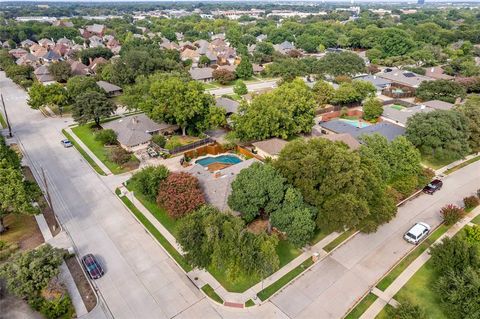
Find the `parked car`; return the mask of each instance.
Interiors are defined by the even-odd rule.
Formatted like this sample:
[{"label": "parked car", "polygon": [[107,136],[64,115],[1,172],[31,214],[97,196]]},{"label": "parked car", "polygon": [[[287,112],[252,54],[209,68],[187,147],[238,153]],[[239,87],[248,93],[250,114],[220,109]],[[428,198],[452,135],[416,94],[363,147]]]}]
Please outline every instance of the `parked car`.
[{"label": "parked car", "polygon": [[86,271],[89,275],[91,279],[96,279],[101,278],[104,274],[103,268],[101,266],[93,254],[88,254],[82,257],[82,263]]},{"label": "parked car", "polygon": [[417,223],[404,234],[404,239],[408,242],[416,245],[417,244],[424,238],[427,236],[431,229],[431,227],[427,224],[422,222],[418,222],[420,223]]},{"label": "parked car", "polygon": [[61,144],[66,148],[72,147],[73,146],[72,142],[67,139],[63,139],[62,141],[61,139]]},{"label": "parked car", "polygon": [[433,195],[434,193],[442,188],[443,184],[443,183],[441,180],[437,179],[435,179],[426,186],[424,187],[423,192],[427,194]]}]

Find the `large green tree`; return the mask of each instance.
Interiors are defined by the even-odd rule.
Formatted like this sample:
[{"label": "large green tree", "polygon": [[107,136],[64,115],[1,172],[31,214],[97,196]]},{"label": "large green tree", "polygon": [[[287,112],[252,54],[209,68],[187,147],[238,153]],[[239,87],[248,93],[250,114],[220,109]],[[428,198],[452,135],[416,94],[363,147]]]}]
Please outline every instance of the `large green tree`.
[{"label": "large green tree", "polygon": [[106,118],[112,115],[116,111],[116,106],[103,94],[99,92],[95,91],[86,91],[76,97],[75,102],[73,106],[72,115],[75,121],[76,121],[80,124],[85,124],[88,122],[93,120],[98,127],[102,118]]},{"label": "large green tree", "polygon": [[330,102],[334,96],[335,94],[335,90],[333,86],[325,81],[319,80],[314,85],[312,90],[315,98],[319,106],[324,106]]},{"label": "large green tree", "polygon": [[249,60],[247,56],[243,56],[240,62],[235,71],[236,76],[241,79],[248,79],[252,77],[253,75],[253,67]]},{"label": "large green tree", "polygon": [[464,87],[460,84],[456,82],[448,80],[437,80],[433,81],[425,81],[420,84],[416,91],[416,97],[424,101],[439,100],[451,103],[455,103],[457,98],[464,98],[466,95],[466,91]]},{"label": "large green tree", "polygon": [[457,110],[466,116],[468,122],[469,140],[468,138],[470,148],[475,152],[480,152],[480,96],[476,95],[473,95],[468,97],[467,101],[462,105]]},{"label": "large green tree", "polygon": [[276,137],[287,138],[291,136],[305,132],[310,132],[313,124],[315,104],[316,105],[313,95],[311,91],[302,80],[298,79],[290,83],[285,83],[275,90],[255,97],[251,103],[242,102],[240,106],[239,114],[232,117],[234,124],[235,133],[241,140],[259,140],[271,137]]},{"label": "large green tree", "polygon": [[96,83],[95,77],[81,76],[74,76],[67,81],[66,87],[68,96],[71,102],[74,103],[77,97],[82,94],[88,91],[96,91],[101,93],[105,93]]},{"label": "large green tree", "polygon": [[319,63],[319,67],[323,73],[334,77],[342,75],[354,76],[360,73],[364,73],[366,69],[364,60],[356,54],[351,52],[342,52],[338,53],[327,53],[325,57],[321,59]]},{"label": "large green tree", "polygon": [[369,121],[378,119],[382,114],[383,112],[383,104],[381,100],[374,98],[368,98],[363,105],[363,118]]},{"label": "large green tree", "polygon": [[56,81],[62,83],[66,83],[68,79],[72,76],[71,67],[69,63],[65,61],[61,61],[56,63],[52,63],[48,68],[48,69]]},{"label": "large green tree", "polygon": [[466,155],[470,150],[468,141],[469,135],[467,118],[461,113],[454,111],[447,111],[437,110],[426,113],[418,113],[408,119],[406,129],[406,136],[409,140],[414,145],[420,150],[423,155],[430,156],[436,159],[441,160],[449,159],[452,160],[458,159]]},{"label": "large green tree", "polygon": [[382,30],[380,37],[377,39],[378,47],[383,53],[383,57],[399,56],[404,55],[409,52],[414,47],[414,43],[410,35],[406,31],[396,28],[390,28]]},{"label": "large green tree", "polygon": [[160,183],[168,177],[169,171],[165,166],[161,165],[159,166],[148,166],[137,172],[136,172],[128,182],[133,184],[136,191],[138,191],[148,199],[151,201],[155,201],[158,194],[159,188]]}]

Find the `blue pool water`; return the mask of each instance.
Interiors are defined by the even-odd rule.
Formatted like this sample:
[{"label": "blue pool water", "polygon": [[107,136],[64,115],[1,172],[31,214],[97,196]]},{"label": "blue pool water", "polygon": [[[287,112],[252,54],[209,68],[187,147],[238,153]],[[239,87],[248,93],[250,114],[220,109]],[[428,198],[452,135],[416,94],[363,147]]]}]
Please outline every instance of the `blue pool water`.
[{"label": "blue pool water", "polygon": [[350,125],[354,126],[358,128],[361,128],[366,127],[371,125],[372,124],[363,121],[347,119],[340,119],[340,121],[344,122]]},{"label": "blue pool water", "polygon": [[229,164],[233,165],[242,162],[242,160],[236,156],[234,155],[221,155],[219,156],[214,156],[216,157],[211,156],[198,160],[195,163],[203,166],[207,166],[214,163]]}]

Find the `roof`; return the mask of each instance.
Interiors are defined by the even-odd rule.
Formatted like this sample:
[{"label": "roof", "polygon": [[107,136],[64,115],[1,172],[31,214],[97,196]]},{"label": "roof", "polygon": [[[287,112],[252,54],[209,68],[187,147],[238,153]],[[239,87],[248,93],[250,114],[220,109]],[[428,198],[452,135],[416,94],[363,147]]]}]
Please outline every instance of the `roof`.
[{"label": "roof", "polygon": [[394,68],[389,72],[381,72],[377,74],[381,78],[385,79],[408,86],[413,87],[418,87],[421,83],[425,81],[429,81],[433,80],[433,78],[420,75],[415,73]]},{"label": "roof", "polygon": [[90,73],[89,70],[89,68],[81,62],[77,61],[73,61],[70,65],[71,65],[71,70],[73,75],[86,75]]},{"label": "roof", "polygon": [[228,98],[222,97],[218,97],[216,100],[216,106],[223,108],[226,112],[227,114],[230,113],[236,113],[238,112],[238,108],[240,104],[240,103],[234,100]]},{"label": "roof", "polygon": [[438,110],[449,110],[453,108],[454,106],[454,104],[438,100],[433,100],[431,101],[423,102],[422,105],[426,106],[426,107]]},{"label": "roof", "polygon": [[105,92],[110,93],[117,92],[122,90],[122,88],[118,86],[105,81],[99,81],[97,82],[96,82],[98,86],[104,90]]},{"label": "roof", "polygon": [[188,48],[183,51],[182,50],[181,55],[180,53],[182,59],[192,59],[197,58],[201,55],[195,50],[193,50]]},{"label": "roof", "polygon": [[53,60],[51,61],[57,60],[61,60],[61,56],[57,53],[54,51],[49,51],[44,55],[41,57],[45,60]]},{"label": "roof", "polygon": [[264,71],[264,67],[258,64],[252,64],[254,74],[255,73],[259,73]]},{"label": "roof", "polygon": [[37,75],[43,75],[50,74],[50,71],[49,71],[47,66],[46,65],[42,65],[40,66],[36,69],[34,70],[34,74]]},{"label": "roof", "polygon": [[25,39],[27,40],[21,41],[21,46],[30,46],[36,44],[35,42],[29,39]]},{"label": "roof", "polygon": [[320,138],[322,138],[335,142],[335,141],[339,141],[345,143],[349,148],[353,150],[357,150],[360,146],[360,143],[351,135],[347,133],[343,133],[339,134],[331,134],[321,135]]},{"label": "roof", "polygon": [[439,67],[432,67],[430,68],[426,68],[425,75],[426,76],[436,79],[445,79],[450,80],[448,79],[452,79],[455,77],[445,74],[443,68]]},{"label": "roof", "polygon": [[281,151],[288,143],[287,141],[277,138],[273,138],[266,140],[253,143],[252,144],[252,145],[266,153],[273,156],[277,156]]},{"label": "roof", "polygon": [[52,82],[54,81],[54,77],[50,74],[37,74],[36,77],[38,81],[43,83],[48,82]]},{"label": "roof", "polygon": [[209,79],[213,78],[213,69],[209,67],[205,67],[207,68],[193,68],[189,70],[189,74],[190,74],[193,80],[202,80]]},{"label": "roof", "polygon": [[387,122],[383,122],[376,124],[359,128],[351,125],[338,119],[334,119],[329,121],[320,123],[321,127],[338,134],[347,133],[354,137],[355,139],[359,140],[361,135],[365,134],[368,135],[372,134],[377,133],[384,136],[390,141],[396,137],[405,133],[405,128],[401,126],[391,123]]},{"label": "roof", "polygon": [[432,109],[426,107],[421,105],[412,107],[406,107],[400,106],[388,105],[384,107],[384,111],[382,115],[383,117],[391,120],[396,123],[398,123],[405,126],[408,119],[415,114],[420,113],[424,113],[432,111]]},{"label": "roof", "polygon": [[125,117],[102,124],[103,129],[111,129],[117,133],[117,140],[123,145],[129,147],[146,143],[150,141],[152,136],[148,133],[158,132],[159,131],[176,127],[176,125],[164,124],[166,123],[159,124],[151,120],[144,113],[136,115]]},{"label": "roof", "polygon": [[98,24],[94,24],[92,25],[86,26],[85,30],[86,29],[89,32],[100,34],[100,33],[104,32],[105,26],[103,25]]},{"label": "roof", "polygon": [[362,75],[364,76],[360,76],[353,78],[356,80],[361,80],[369,82],[373,84],[377,89],[377,90],[381,90],[390,85],[391,85],[392,81],[387,79],[382,78],[375,75]]}]

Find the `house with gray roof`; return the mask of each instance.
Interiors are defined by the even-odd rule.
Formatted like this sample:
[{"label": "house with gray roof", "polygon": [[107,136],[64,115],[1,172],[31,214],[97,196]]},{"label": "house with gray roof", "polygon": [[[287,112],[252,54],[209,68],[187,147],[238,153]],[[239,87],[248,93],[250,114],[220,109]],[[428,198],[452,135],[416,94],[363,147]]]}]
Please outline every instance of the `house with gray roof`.
[{"label": "house with gray roof", "polygon": [[368,82],[369,82],[375,86],[377,90],[377,92],[381,92],[384,89],[388,87],[392,84],[392,81],[379,77],[376,75],[361,75],[363,76],[358,76],[353,79],[356,80],[362,80]]},{"label": "house with gray roof", "polygon": [[423,105],[419,105],[411,107],[406,107],[398,105],[386,105],[383,112],[382,117],[383,119],[401,126],[406,126],[407,120],[412,116],[418,113],[425,113],[434,110]]},{"label": "house with gray roof", "polygon": [[432,101],[427,101],[420,104],[423,105],[429,108],[436,110],[451,110],[454,106],[454,104],[438,100],[430,100]]},{"label": "house with gray roof", "polygon": [[210,82],[214,80],[213,75],[213,69],[209,67],[204,67],[206,68],[192,68],[188,71],[193,80],[195,80],[207,83],[208,82]]},{"label": "house with gray roof", "polygon": [[328,134],[318,136],[321,138],[327,139],[334,142],[342,142],[348,146],[351,150],[356,150],[360,147],[360,143],[351,135],[347,133],[341,133],[339,134]]},{"label": "house with gray roof", "polygon": [[276,159],[280,153],[283,149],[288,143],[287,141],[277,138],[272,138],[267,140],[251,143],[254,147],[254,151],[260,156],[265,159],[268,158]]},{"label": "house with gray roof", "polygon": [[37,80],[43,84],[45,85],[56,82],[55,81],[53,75],[52,76],[46,65],[41,65],[41,66],[34,70],[34,74]]},{"label": "house with gray roof", "polygon": [[45,63],[50,63],[57,62],[62,60],[62,58],[59,54],[54,51],[48,51],[48,52],[41,57],[41,58],[44,62]]},{"label": "house with gray roof", "polygon": [[388,122],[383,122],[376,124],[367,126],[357,127],[351,124],[340,119],[334,119],[329,121],[320,123],[322,130],[327,134],[341,134],[346,133],[352,136],[361,143],[361,135],[369,135],[377,133],[384,136],[390,141],[396,137],[405,133],[405,128],[401,126]]},{"label": "house with gray roof", "polygon": [[396,68],[390,68],[376,74],[379,77],[392,82],[393,83],[397,83],[409,87],[413,88],[417,88],[422,82],[426,81],[430,81],[435,80],[430,77],[424,76],[408,71],[403,70]]},{"label": "house with gray roof", "polygon": [[144,114],[139,114],[125,117],[101,124],[104,129],[112,129],[117,135],[117,139],[122,147],[128,150],[137,150],[146,147],[154,134],[160,134],[171,133],[178,129],[177,125],[162,123],[156,123]]},{"label": "house with gray roof", "polygon": [[121,94],[122,90],[122,88],[118,86],[105,81],[99,81],[95,83],[106,92],[107,96],[117,96]]},{"label": "house with gray roof", "polygon": [[240,103],[234,100],[224,97],[219,97],[217,98],[216,99],[216,106],[221,108],[225,110],[227,116],[238,113],[238,110]]},{"label": "house with gray roof", "polygon": [[274,45],[274,49],[278,52],[282,54],[287,54],[292,50],[296,49],[293,43],[292,43],[288,41],[285,41],[280,44],[278,44]]},{"label": "house with gray roof", "polygon": [[267,40],[267,35],[265,34],[261,34],[257,36],[256,39],[259,43],[260,42]]},{"label": "house with gray roof", "polygon": [[33,45],[37,43],[29,39],[25,39],[27,40],[21,41],[20,45],[24,48],[28,48]]}]

